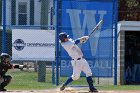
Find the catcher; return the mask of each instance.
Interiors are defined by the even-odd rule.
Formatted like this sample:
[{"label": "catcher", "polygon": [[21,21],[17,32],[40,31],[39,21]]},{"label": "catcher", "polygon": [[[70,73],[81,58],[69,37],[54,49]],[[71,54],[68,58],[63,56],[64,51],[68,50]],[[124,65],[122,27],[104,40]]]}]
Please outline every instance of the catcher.
[{"label": "catcher", "polygon": [[23,65],[13,65],[10,63],[11,59],[11,56],[6,53],[1,53],[1,57],[0,68],[0,91],[6,91],[5,86],[7,86],[10,82],[12,78],[10,75],[5,75],[8,70],[11,69],[18,68],[16,69],[21,69],[27,66]]},{"label": "catcher", "polygon": [[80,38],[76,39],[78,40],[72,40],[71,38],[67,38],[70,37],[66,34],[68,33],[63,32],[59,34],[59,38],[61,42],[62,47],[64,48],[72,59],[71,63],[73,67],[73,75],[67,79],[67,80],[60,88],[61,91],[64,90],[67,85],[73,81],[79,79],[81,71],[82,71],[86,74],[86,78],[87,82],[89,85],[89,92],[98,92],[96,88],[93,86],[92,73],[90,68],[89,65],[86,60],[83,56],[83,54],[81,50],[77,45],[79,43],[83,43],[87,41],[89,37],[88,36],[84,36]]}]

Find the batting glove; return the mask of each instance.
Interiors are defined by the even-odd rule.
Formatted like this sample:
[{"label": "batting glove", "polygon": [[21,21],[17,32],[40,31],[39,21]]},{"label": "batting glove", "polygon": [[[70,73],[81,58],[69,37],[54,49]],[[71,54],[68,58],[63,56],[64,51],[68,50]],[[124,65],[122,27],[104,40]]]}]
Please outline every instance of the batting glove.
[{"label": "batting glove", "polygon": [[85,43],[89,38],[89,36],[83,36],[82,38],[81,36],[80,43]]}]

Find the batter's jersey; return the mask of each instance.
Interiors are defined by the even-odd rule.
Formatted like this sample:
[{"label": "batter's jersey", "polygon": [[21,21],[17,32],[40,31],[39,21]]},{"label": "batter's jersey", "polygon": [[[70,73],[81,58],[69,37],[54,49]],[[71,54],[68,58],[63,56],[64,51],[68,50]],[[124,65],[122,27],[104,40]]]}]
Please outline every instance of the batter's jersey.
[{"label": "batter's jersey", "polygon": [[62,42],[61,44],[63,47],[67,52],[72,59],[77,60],[78,58],[82,58],[83,56],[83,54],[80,48],[76,45],[74,40],[70,39],[69,38],[67,42]]}]

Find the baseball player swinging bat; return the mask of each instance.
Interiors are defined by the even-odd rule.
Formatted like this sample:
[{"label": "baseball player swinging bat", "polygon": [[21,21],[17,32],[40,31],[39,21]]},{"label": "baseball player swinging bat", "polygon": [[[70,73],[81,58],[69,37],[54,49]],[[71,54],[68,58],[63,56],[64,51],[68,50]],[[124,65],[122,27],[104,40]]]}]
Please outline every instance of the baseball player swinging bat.
[{"label": "baseball player swinging bat", "polygon": [[98,90],[94,87],[92,77],[92,72],[88,63],[84,57],[82,56],[84,56],[81,49],[76,45],[80,43],[81,43],[81,44],[86,42],[89,38],[93,32],[99,29],[102,23],[102,19],[93,29],[91,33],[87,36],[82,36],[82,37],[75,40],[74,40],[68,37],[70,36],[66,34],[68,33],[63,32],[59,34],[59,38],[61,42],[62,47],[64,48],[72,59],[71,62],[73,69],[73,73],[63,84],[60,88],[60,91],[63,91],[68,84],[74,81],[79,79],[80,77],[81,71],[83,71],[85,73],[87,82],[89,86],[89,92],[98,92]]}]

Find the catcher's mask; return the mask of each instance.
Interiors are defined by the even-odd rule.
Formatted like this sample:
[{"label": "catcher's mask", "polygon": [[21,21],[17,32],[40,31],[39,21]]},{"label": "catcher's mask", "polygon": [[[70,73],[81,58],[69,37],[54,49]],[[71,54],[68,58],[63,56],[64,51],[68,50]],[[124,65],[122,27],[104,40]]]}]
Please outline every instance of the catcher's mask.
[{"label": "catcher's mask", "polygon": [[68,36],[66,32],[63,32],[59,34],[59,40],[60,38],[61,42],[64,42],[64,39],[69,37],[69,34]]},{"label": "catcher's mask", "polygon": [[9,54],[5,53],[1,53],[1,62],[5,64],[10,63],[11,59],[11,56]]}]

